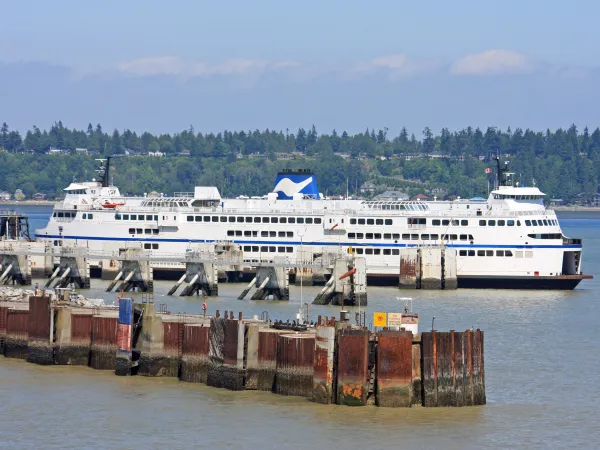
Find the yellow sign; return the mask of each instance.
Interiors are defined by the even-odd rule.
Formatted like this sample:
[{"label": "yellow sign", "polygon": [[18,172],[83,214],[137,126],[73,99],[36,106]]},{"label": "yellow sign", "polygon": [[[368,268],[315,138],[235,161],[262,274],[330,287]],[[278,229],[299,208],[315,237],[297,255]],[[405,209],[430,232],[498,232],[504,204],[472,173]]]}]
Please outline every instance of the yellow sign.
[{"label": "yellow sign", "polygon": [[350,247],[348,247],[348,253],[351,254],[353,253],[353,249],[350,245]]},{"label": "yellow sign", "polygon": [[389,327],[396,326],[402,326],[402,321],[403,315],[400,313],[389,313],[388,316],[388,325]]},{"label": "yellow sign", "polygon": [[374,312],[373,322],[373,326],[378,327],[386,327],[387,325],[387,314],[384,312]]}]

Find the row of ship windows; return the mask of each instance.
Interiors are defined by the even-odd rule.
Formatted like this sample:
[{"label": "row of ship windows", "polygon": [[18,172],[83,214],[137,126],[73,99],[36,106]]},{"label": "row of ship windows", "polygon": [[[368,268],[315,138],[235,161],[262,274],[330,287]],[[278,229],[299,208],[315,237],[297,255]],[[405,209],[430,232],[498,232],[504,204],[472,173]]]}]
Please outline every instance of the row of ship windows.
[{"label": "row of ship windows", "polygon": [[149,235],[153,234],[154,235],[158,235],[160,230],[156,229],[147,229],[149,228],[143,229],[129,228],[129,234],[144,234]]},{"label": "row of ship windows", "polygon": [[[272,237],[289,238],[293,238],[293,232],[289,231],[278,231],[280,232],[272,231],[261,231],[260,234],[261,237]],[[227,230],[227,236],[231,236],[258,237],[258,231],[252,230]]]},{"label": "row of ship windows", "polygon": [[362,218],[350,218],[350,224],[353,225],[393,225],[393,220],[391,219],[384,219]]},{"label": "row of ship windows", "polygon": [[322,218],[314,218],[310,217],[306,218],[302,217],[260,217],[238,216],[187,216],[187,222],[218,222],[241,223],[260,223],[305,224],[322,224]]},{"label": "row of ship windows", "polygon": [[272,252],[285,253],[293,253],[293,247],[289,246],[286,247],[282,246],[277,247],[275,246],[244,246],[243,249],[244,252],[269,252],[274,253]]},{"label": "row of ship windows", "polygon": [[[506,257],[527,258],[533,258],[533,251],[515,251],[514,253],[510,250],[495,250],[495,257]],[[459,250],[459,256],[466,256],[473,257],[471,256],[486,257],[494,257],[494,250]]]},{"label": "row of ship windows", "polygon": [[155,243],[144,243],[144,249],[150,250],[149,249],[155,250],[159,248],[159,244]]},{"label": "row of ship windows", "polygon": [[[392,239],[397,241],[401,238],[403,240],[440,240],[440,235],[438,234],[414,234],[382,233],[348,233],[348,239]],[[463,234],[459,235],[455,234],[442,234],[441,239],[445,241],[458,240],[467,240],[471,241],[475,238],[470,234]]]},{"label": "row of ship windows", "polygon": [[[130,220],[145,221],[143,220],[150,221],[158,221],[158,215],[126,214],[121,214],[117,213],[116,215],[115,213],[115,220]],[[162,219],[165,219],[164,215]]]}]

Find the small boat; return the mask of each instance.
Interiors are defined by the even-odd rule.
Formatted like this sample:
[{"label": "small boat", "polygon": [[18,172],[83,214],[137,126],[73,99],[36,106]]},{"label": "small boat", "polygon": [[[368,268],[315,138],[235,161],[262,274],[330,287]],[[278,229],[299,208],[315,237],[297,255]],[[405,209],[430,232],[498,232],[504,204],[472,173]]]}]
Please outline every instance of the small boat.
[{"label": "small boat", "polygon": [[117,207],[117,206],[121,206],[125,204],[123,202],[117,203],[109,203],[108,201],[101,205],[105,208],[109,209],[113,209]]}]

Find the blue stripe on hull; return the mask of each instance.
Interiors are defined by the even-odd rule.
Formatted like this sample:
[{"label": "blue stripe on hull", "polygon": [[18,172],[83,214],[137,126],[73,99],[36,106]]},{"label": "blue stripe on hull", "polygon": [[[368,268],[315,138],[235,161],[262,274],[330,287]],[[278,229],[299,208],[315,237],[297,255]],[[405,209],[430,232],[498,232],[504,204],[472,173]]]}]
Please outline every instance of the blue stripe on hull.
[{"label": "blue stripe on hull", "polygon": [[[375,243],[367,243],[345,242],[338,243],[332,242],[311,242],[289,241],[266,241],[244,240],[231,240],[230,242],[242,245],[294,245],[298,246],[303,245],[344,247],[371,247],[392,248],[423,247],[425,244],[403,244],[391,243],[387,244]],[[103,241],[126,241],[166,243],[211,243],[220,242],[223,240],[181,239],[143,238],[130,238],[128,237],[120,238],[93,236],[94,237],[82,236],[78,236],[42,235],[36,234],[35,238]],[[536,249],[543,248],[582,249],[582,245],[511,245],[489,244],[445,244],[446,247],[453,248],[471,249],[476,248],[490,248],[497,249],[501,248],[516,249]]]}]

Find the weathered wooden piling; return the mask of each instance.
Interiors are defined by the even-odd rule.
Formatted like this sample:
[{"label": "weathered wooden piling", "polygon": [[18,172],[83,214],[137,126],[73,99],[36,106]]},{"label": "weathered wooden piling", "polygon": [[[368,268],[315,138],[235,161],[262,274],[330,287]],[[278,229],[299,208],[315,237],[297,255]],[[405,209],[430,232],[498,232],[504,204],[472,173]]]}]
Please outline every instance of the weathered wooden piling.
[{"label": "weathered wooden piling", "polygon": [[314,363],[315,335],[311,333],[298,333],[294,334],[283,334],[279,336],[279,342],[277,356],[276,381],[276,392],[281,395],[290,396],[300,396],[308,398],[313,398],[313,379]]},{"label": "weathered wooden piling", "polygon": [[337,378],[336,403],[340,405],[357,406],[364,406],[367,402],[368,387],[367,382],[369,339],[369,331],[361,329],[342,329],[338,331],[336,344],[337,348],[337,368],[336,372]]},{"label": "weathered wooden piling", "polygon": [[313,396],[316,403],[328,404],[333,402],[333,377],[334,363],[335,341],[335,328],[331,326],[327,326],[319,324],[316,328],[314,362],[313,385]]},{"label": "weathered wooden piling", "polygon": [[116,366],[117,336],[118,312],[101,312],[92,316],[92,334],[90,350],[90,367],[100,370],[115,370]]},{"label": "weathered wooden piling", "polygon": [[376,366],[375,401],[377,406],[394,407],[410,407],[413,403],[412,371],[413,373],[412,333],[404,331],[383,331],[378,334]]},{"label": "weathered wooden piling", "polygon": [[182,381],[202,383],[206,384],[209,364],[209,353],[210,343],[209,339],[210,325],[210,320],[203,323],[184,324],[184,333],[181,363],[180,378]]},{"label": "weathered wooden piling", "polygon": [[28,326],[28,350],[27,361],[37,364],[44,365],[49,365],[54,364],[54,317],[50,297],[43,296],[29,296],[29,303]]},{"label": "weathered wooden piling", "polygon": [[4,351],[5,358],[27,359],[28,353],[28,322],[29,312],[26,305],[25,305],[7,309],[6,333]]}]

